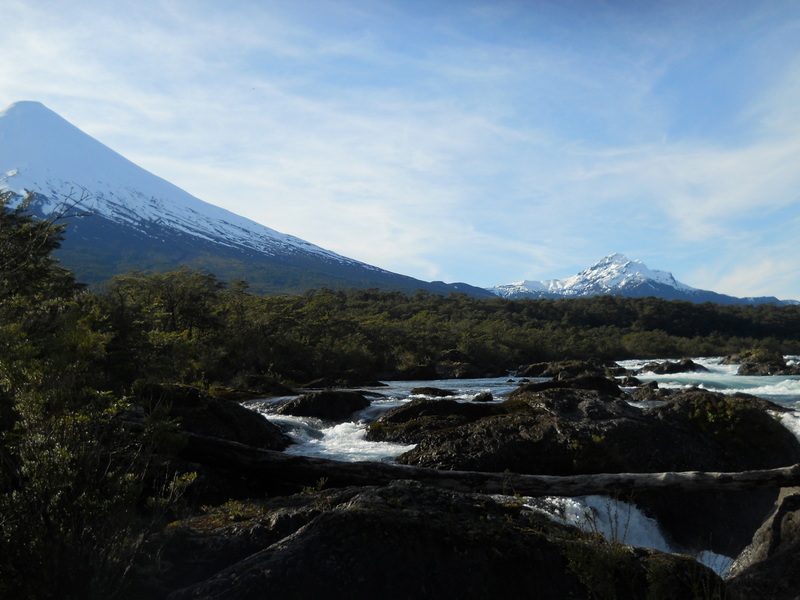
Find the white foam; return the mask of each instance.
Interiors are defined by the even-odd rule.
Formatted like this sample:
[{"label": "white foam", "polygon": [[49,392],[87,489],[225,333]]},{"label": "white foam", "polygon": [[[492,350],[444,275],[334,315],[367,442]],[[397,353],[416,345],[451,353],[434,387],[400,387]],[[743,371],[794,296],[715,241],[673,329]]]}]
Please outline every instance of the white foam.
[{"label": "white foam", "polygon": [[346,422],[326,428],[320,429],[320,437],[307,437],[303,439],[297,439],[298,443],[286,449],[285,453],[307,456],[315,456],[350,462],[369,461],[383,461],[390,460],[405,452],[414,448],[414,444],[409,445],[381,442],[366,441],[366,427],[364,423]]},{"label": "white foam", "polygon": [[800,440],[800,412],[795,410],[790,412],[771,413],[777,420]]},{"label": "white foam", "polygon": [[591,495],[577,498],[545,497],[528,505],[535,509],[541,510],[566,524],[574,526],[584,531],[602,534],[608,540],[626,544],[669,552],[674,551],[664,538],[656,521],[646,516],[642,511],[632,504],[604,496]]},{"label": "white foam", "polygon": [[[593,495],[573,498],[558,497],[526,498],[525,505],[532,509],[547,515],[555,520],[587,532],[601,534],[606,540],[669,553],[686,553],[670,545],[664,537],[657,522],[643,513],[640,509],[630,503],[603,496]],[[696,560],[715,571],[720,576],[725,574],[733,562],[732,558],[705,550],[693,555]]]}]

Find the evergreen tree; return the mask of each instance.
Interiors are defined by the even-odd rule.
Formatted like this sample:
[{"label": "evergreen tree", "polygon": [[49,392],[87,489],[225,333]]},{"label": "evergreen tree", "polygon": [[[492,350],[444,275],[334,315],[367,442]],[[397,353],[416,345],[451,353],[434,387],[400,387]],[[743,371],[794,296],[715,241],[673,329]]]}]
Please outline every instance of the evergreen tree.
[{"label": "evergreen tree", "polygon": [[12,208],[10,194],[0,195],[0,558],[0,598],[111,598],[121,592],[125,573],[142,539],[144,525],[135,509],[145,489],[145,472],[153,450],[150,423],[143,432],[129,432],[119,417],[127,404],[103,388],[107,387],[104,365],[109,334],[97,303],[52,256],[61,243],[63,226],[52,221],[38,219],[26,211],[27,200]]}]

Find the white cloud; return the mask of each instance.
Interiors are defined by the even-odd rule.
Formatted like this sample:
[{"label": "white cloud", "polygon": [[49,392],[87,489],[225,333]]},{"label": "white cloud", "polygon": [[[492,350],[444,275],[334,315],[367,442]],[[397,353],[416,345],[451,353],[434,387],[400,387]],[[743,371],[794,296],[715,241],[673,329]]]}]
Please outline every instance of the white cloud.
[{"label": "white cloud", "polygon": [[[614,250],[660,261],[652,266],[709,278],[730,293],[749,294],[755,279],[739,272],[770,272],[789,235],[784,228],[767,235],[747,235],[754,222],[797,210],[800,85],[796,11],[789,5],[759,9],[738,5],[721,21],[716,4],[688,13],[678,7],[640,14],[607,7],[594,18],[566,19],[561,4],[477,6],[475,13],[436,6],[423,13],[404,5],[318,2],[291,4],[186,1],[111,3],[8,2],[4,16],[17,25],[0,40],[0,87],[7,100],[37,99],[127,157],[198,196],[273,227],[366,262],[422,278],[459,279],[482,285],[568,275]],[[740,38],[736,56],[750,61],[734,94],[738,103],[706,109],[697,101],[715,90],[683,75],[725,67],[714,54],[716,42],[729,45]],[[733,270],[725,257],[753,255],[762,252],[752,267],[742,257]],[[769,68],[757,75],[752,67],[769,58]],[[708,266],[703,273],[689,266],[693,260]]]}]

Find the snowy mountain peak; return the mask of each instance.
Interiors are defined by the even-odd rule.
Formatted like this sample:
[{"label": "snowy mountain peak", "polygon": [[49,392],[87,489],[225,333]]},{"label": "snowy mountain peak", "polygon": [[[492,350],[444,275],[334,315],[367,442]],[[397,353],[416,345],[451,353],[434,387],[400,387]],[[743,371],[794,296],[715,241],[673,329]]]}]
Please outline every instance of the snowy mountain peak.
[{"label": "snowy mountain peak", "polygon": [[692,288],[676,281],[671,273],[650,269],[641,260],[630,260],[624,254],[614,253],[603,258],[594,265],[578,274],[562,281],[569,282],[566,287],[578,291],[591,288],[610,289],[621,288],[631,285],[651,281],[678,289],[688,290]]},{"label": "snowy mountain peak", "polygon": [[621,253],[613,253],[603,258],[592,266],[575,275],[562,279],[538,281],[525,281],[493,287],[489,290],[500,296],[512,298],[525,297],[540,297],[544,298],[592,296],[606,294],[625,294],[630,291],[654,286],[670,288],[680,292],[690,292],[695,289],[675,280],[671,273],[650,269],[640,260],[631,260]]},{"label": "snowy mountain peak", "polygon": [[40,114],[49,113],[53,115],[56,115],[41,103],[36,101],[18,101],[13,103],[0,112],[0,117],[7,116],[13,118],[18,115],[20,116],[33,113],[33,114],[40,113]]},{"label": "snowy mountain peak", "polygon": [[49,214],[58,209],[66,197],[86,196],[79,209],[115,223],[132,227],[151,237],[177,232],[223,245],[275,256],[311,254],[324,260],[357,265],[379,270],[324,249],[290,235],[283,234],[226,210],[203,201],[133,163],[74,126],[39,102],[21,101],[13,104],[0,113],[0,190],[9,190],[21,195],[32,190],[41,196],[34,209],[43,214]]},{"label": "snowy mountain peak", "polygon": [[[461,283],[427,282],[381,269],[340,255],[290,235],[284,234],[197,198],[165,180],[150,173],[88,135],[39,102],[22,101],[0,111],[0,191],[14,192],[17,200],[30,192],[36,193],[29,210],[39,216],[64,215],[69,224],[58,258],[84,283],[101,283],[129,270],[158,271],[186,267],[208,271],[225,280],[247,279],[254,291],[266,293],[297,293],[321,287],[365,288],[370,286],[413,293],[422,289],[445,295],[454,291],[478,297],[492,297],[488,290]],[[63,215],[64,208],[78,199],[81,203]]]}]

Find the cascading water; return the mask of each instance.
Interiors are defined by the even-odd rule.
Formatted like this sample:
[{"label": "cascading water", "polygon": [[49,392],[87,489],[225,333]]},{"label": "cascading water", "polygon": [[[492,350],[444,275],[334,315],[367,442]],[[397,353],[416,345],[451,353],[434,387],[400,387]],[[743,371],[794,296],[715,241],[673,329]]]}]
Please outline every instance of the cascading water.
[{"label": "cascading water", "polygon": [[[506,377],[495,379],[387,382],[389,386],[371,389],[377,395],[370,407],[353,415],[352,420],[335,424],[313,418],[276,415],[273,409],[286,398],[251,401],[247,406],[260,412],[277,425],[296,442],[285,452],[345,461],[389,461],[415,446],[366,440],[366,427],[392,408],[417,398],[433,398],[412,392],[415,388],[434,387],[452,391],[451,399],[468,402],[480,393],[489,391],[494,397],[494,402],[501,402],[520,382]],[[559,521],[602,534],[608,539],[663,551],[682,551],[670,546],[661,533],[656,522],[631,504],[600,496],[577,498],[550,497],[525,499],[525,504],[533,510],[542,511]],[[644,373],[637,376],[641,382],[656,381],[662,389],[686,389],[694,387],[727,394],[742,393],[753,394],[794,410],[775,416],[800,439],[800,376],[736,376],[737,366],[720,364],[720,358],[708,357],[692,359],[709,371],[663,375]],[[701,552],[696,558],[722,575],[727,570],[733,559],[709,552]],[[649,361],[619,361],[619,365],[635,372]],[[789,361],[796,361],[799,357],[788,357]]]}]

